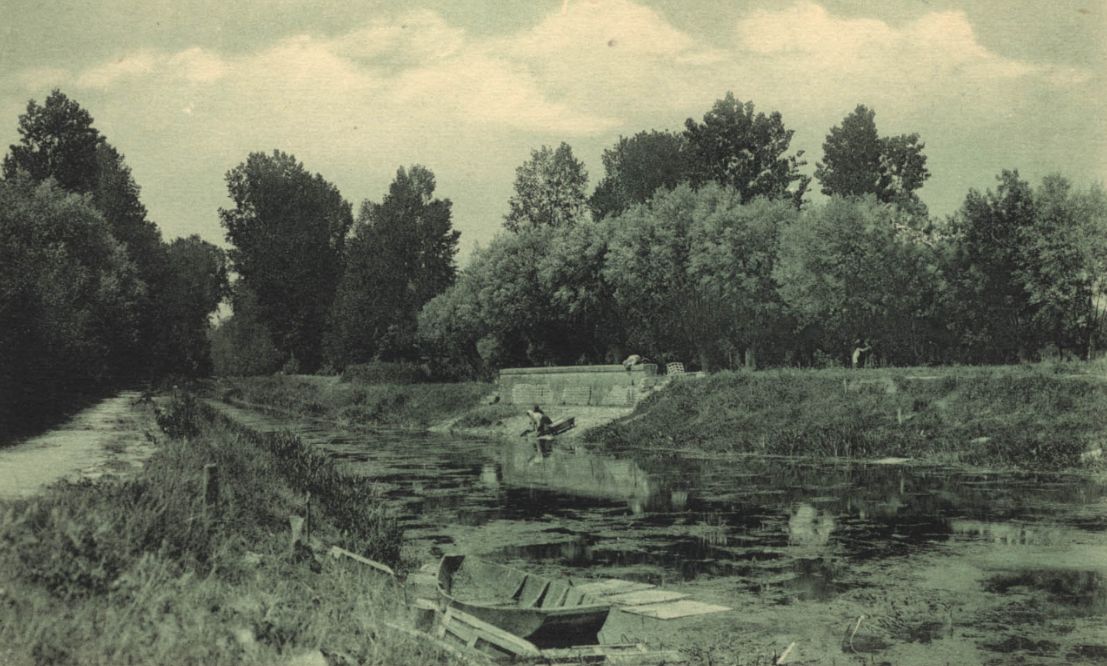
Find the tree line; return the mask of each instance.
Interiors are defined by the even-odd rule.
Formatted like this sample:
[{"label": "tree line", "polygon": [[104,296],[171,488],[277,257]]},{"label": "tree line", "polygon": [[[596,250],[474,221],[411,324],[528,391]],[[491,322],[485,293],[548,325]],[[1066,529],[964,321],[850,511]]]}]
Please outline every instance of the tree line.
[{"label": "tree line", "polygon": [[211,372],[207,318],[228,291],[228,268],[224,251],[194,235],[165,243],[140,200],[140,192],[123,157],[93,125],[91,114],[56,89],[42,104],[32,100],[19,118],[19,141],[4,155],[0,190],[0,435],[13,433],[52,416],[80,397],[111,387],[175,374],[192,375]]},{"label": "tree line", "polygon": [[[486,376],[504,366],[612,362],[633,353],[712,369],[743,366],[847,364],[854,349],[868,349],[870,361],[889,364],[1000,363],[1060,354],[1086,357],[1103,345],[1103,300],[1107,271],[1107,203],[1099,186],[1080,190],[1058,175],[1031,186],[1014,171],[1001,172],[993,189],[969,191],[959,211],[943,219],[931,216],[917,194],[929,176],[924,144],[917,134],[879,135],[873,110],[860,105],[829,131],[813,173],[826,200],[811,204],[803,152],[789,149],[793,134],[777,111],[766,114],[728,94],[680,131],[645,131],[620,139],[603,153],[602,176],[590,192],[586,170],[567,144],[539,147],[518,169],[501,232],[459,271],[451,201],[437,196],[433,171],[421,165],[399,168],[386,194],[355,209],[334,185],[285,152],[253,153],[225,175],[230,204],[217,211],[230,249],[226,252],[194,236],[165,243],[147,213],[123,156],[94,128],[90,114],[57,90],[42,104],[32,101],[19,119],[20,141],[5,155],[0,186],[0,332],[0,419],[48,405],[66,391],[176,374],[338,371],[354,363],[393,361],[425,364],[439,377]],[[211,313],[225,298],[234,314],[212,327]]]},{"label": "tree line", "polygon": [[589,196],[586,171],[567,145],[540,148],[518,171],[504,232],[477,253],[452,287],[429,302],[420,313],[417,339],[428,359],[447,375],[487,374],[503,366],[615,362],[632,352],[660,361],[678,360],[708,369],[771,365],[828,366],[853,364],[860,349],[862,362],[882,364],[1001,363],[1059,357],[1088,357],[1102,347],[1107,264],[1107,201],[1100,186],[1080,190],[1062,176],[1048,176],[1034,187],[1013,170],[1003,170],[992,190],[970,190],[958,211],[942,220],[931,216],[917,194],[930,175],[919,135],[880,136],[872,109],[860,105],[827,134],[814,174],[827,200],[814,205],[804,200],[811,179],[802,174],[803,153],[789,151],[791,136],[779,113],[765,114],[727,94],[699,121],[688,119],[683,132],[647,131],[620,140],[603,154],[603,177]]}]

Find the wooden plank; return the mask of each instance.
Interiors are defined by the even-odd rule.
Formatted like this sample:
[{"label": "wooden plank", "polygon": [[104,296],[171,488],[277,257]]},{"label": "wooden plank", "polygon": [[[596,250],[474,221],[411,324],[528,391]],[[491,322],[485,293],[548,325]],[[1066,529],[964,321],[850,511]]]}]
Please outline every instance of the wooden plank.
[{"label": "wooden plank", "polygon": [[586,594],[594,596],[601,596],[655,588],[655,585],[619,579],[605,579],[599,581],[591,582],[574,586],[577,590]]},{"label": "wooden plank", "polygon": [[651,650],[642,644],[616,644],[614,645],[581,646],[542,650],[543,663],[552,666],[590,664],[622,664],[638,666],[645,666],[655,664],[678,664],[687,663],[687,657],[676,650]]},{"label": "wooden plank", "polygon": [[396,573],[392,568],[382,563],[370,559],[336,546],[332,546],[329,552],[331,556],[336,558],[341,557],[345,557],[369,566],[390,576],[395,577]]},{"label": "wooden plank", "polygon": [[540,656],[540,650],[532,643],[481,620],[472,615],[451,607],[444,613],[443,624],[454,635],[478,633],[481,640],[516,655],[523,656]]},{"label": "wooden plank", "polygon": [[565,648],[548,648],[542,650],[542,656],[551,659],[568,659],[593,656],[604,656],[628,652],[636,654],[641,654],[647,651],[645,646],[639,643],[577,646]]},{"label": "wooden plank", "polygon": [[687,594],[678,592],[656,589],[649,589],[617,594],[607,595],[603,597],[604,601],[623,606],[634,606],[674,601],[687,598]]},{"label": "wooden plank", "polygon": [[621,607],[621,611],[658,619],[665,620],[732,610],[731,608],[692,600],[685,599],[676,601],[636,606]]},{"label": "wooden plank", "polygon": [[469,654],[445,642],[427,634],[389,622],[383,622],[384,627],[414,639],[420,643],[428,641],[436,648],[450,655],[459,663],[471,666],[484,666],[494,663],[488,656],[478,653]]}]

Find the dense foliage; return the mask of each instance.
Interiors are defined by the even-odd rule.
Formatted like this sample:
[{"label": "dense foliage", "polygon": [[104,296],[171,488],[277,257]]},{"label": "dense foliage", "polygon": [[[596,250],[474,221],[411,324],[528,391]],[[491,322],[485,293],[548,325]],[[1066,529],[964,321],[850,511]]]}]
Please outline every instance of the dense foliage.
[{"label": "dense foliage", "polygon": [[194,236],[166,244],[139,199],[139,189],[121,155],[94,127],[91,114],[57,90],[41,104],[32,100],[19,120],[20,139],[4,158],[0,198],[0,378],[0,438],[54,416],[80,396],[124,382],[153,379],[171,373],[194,375],[210,371],[207,337],[208,317],[223,299],[228,286],[224,251]]},{"label": "dense foliage", "polygon": [[603,154],[605,173],[590,200],[591,219],[582,213],[562,223],[518,228],[475,253],[454,286],[427,304],[419,318],[419,337],[436,372],[484,376],[503,366],[615,361],[635,352],[657,361],[680,360],[703,369],[765,365],[836,366],[859,364],[1003,363],[1057,357],[1088,357],[1102,347],[1107,259],[1107,199],[1099,186],[1081,192],[1061,176],[1049,176],[1037,187],[1004,170],[994,191],[969,191],[962,208],[947,219],[932,218],[916,194],[929,176],[919,135],[879,136],[871,109],[861,105],[829,132],[816,174],[828,199],[816,204],[803,201],[808,179],[799,172],[802,154],[787,152],[792,135],[778,113],[765,114],[727,94],[698,122],[689,118],[684,133],[645,132],[623,139]]},{"label": "dense foliage", "polygon": [[275,151],[270,155],[254,153],[227,174],[226,181],[234,207],[220,210],[220,217],[232,246],[230,258],[245,285],[255,296],[259,320],[267,327],[278,350],[304,370],[313,371],[321,365],[323,334],[329,309],[341,275],[345,237],[352,223],[351,208],[335,187],[318,174],[311,174],[291,155]]},{"label": "dense foliage", "polygon": [[[5,387],[1,408],[11,414],[65,384],[95,385],[171,372],[234,375],[340,371],[351,365],[405,363],[434,379],[486,377],[504,366],[612,362],[634,353],[704,369],[798,365],[997,363],[1063,356],[1088,357],[1102,347],[1107,266],[1107,198],[1099,187],[1081,190],[1060,176],[1049,176],[1036,186],[1005,170],[992,191],[969,191],[959,211],[945,219],[931,218],[917,193],[930,176],[918,135],[880,136],[872,109],[861,105],[828,132],[815,173],[827,198],[809,203],[802,151],[790,151],[793,133],[778,112],[761,112],[729,93],[680,132],[648,131],[621,138],[603,154],[603,176],[589,197],[587,172],[568,144],[538,147],[519,167],[502,232],[458,270],[451,201],[437,195],[434,173],[423,165],[400,169],[381,201],[363,201],[357,217],[335,186],[284,152],[253,153],[225,176],[232,205],[219,211],[230,247],[228,255],[195,237],[162,243],[121,155],[93,128],[91,115],[57,91],[42,106],[32,101],[20,122],[21,140],[4,159],[2,313],[16,325],[2,331]],[[209,331],[209,314],[227,297],[234,313]]]}]

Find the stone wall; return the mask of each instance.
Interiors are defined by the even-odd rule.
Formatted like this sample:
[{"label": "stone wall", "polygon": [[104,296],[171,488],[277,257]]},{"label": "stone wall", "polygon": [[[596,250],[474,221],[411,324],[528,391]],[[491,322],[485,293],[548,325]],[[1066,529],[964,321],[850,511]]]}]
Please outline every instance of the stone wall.
[{"label": "stone wall", "polygon": [[499,380],[501,400],[511,404],[619,406],[632,406],[658,382],[657,365],[643,364],[628,369],[621,365],[566,366],[503,369],[500,373]]}]

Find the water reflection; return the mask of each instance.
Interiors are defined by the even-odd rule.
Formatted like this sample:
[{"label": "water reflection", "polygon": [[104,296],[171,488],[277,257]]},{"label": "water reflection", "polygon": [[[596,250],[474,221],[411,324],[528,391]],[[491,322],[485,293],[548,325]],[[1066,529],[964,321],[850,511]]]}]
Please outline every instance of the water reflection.
[{"label": "water reflection", "polygon": [[[465,537],[465,547],[497,559],[551,562],[569,568],[605,567],[616,575],[641,578],[732,576],[739,586],[776,599],[822,598],[861,583],[850,578],[851,563],[941,550],[953,542],[1009,547],[1065,546],[1078,534],[1107,532],[1107,518],[1086,507],[1107,506],[1107,488],[1080,476],[984,473],[936,467],[913,467],[746,457],[696,458],[671,452],[623,451],[616,455],[599,455],[558,446],[542,457],[528,441],[479,441],[407,433],[337,434],[314,426],[293,428],[301,437],[328,450],[351,471],[374,478],[382,496],[398,510],[414,543],[447,544]],[[551,540],[551,527],[562,528],[557,540]]]},{"label": "water reflection", "polygon": [[808,547],[817,547],[826,546],[834,529],[835,523],[834,517],[827,511],[821,511],[806,503],[800,503],[790,517],[788,521],[788,530],[789,540],[791,544]]}]

